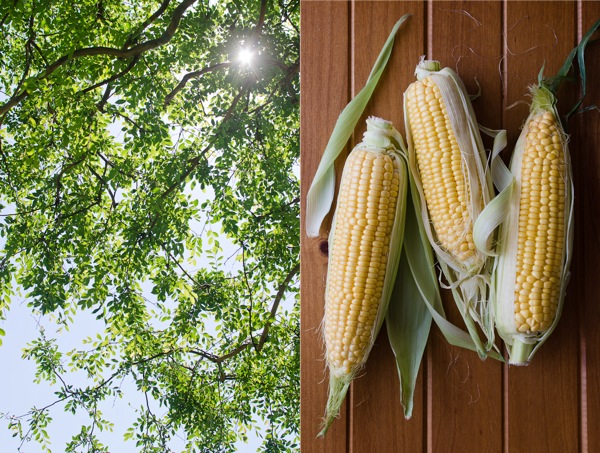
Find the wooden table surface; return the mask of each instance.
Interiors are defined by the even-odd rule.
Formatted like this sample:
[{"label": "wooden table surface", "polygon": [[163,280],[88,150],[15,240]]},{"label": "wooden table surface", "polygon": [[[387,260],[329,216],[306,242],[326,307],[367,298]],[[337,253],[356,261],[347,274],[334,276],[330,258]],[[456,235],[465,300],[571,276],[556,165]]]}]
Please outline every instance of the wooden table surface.
[{"label": "wooden table surface", "polygon": [[[475,353],[449,346],[435,325],[432,329],[417,384],[413,419],[405,421],[399,399],[399,383],[391,351],[383,328],[362,375],[354,381],[342,411],[325,438],[316,438],[326,402],[327,384],[322,338],[319,329],[322,318],[327,258],[320,248],[327,237],[330,217],[322,229],[320,238],[308,239],[304,234],[304,198],[340,110],[362,87],[393,24],[406,12],[413,15],[397,35],[391,59],[365,114],[389,119],[403,132],[402,94],[414,79],[413,71],[422,54],[456,70],[472,94],[481,86],[481,96],[473,103],[479,122],[487,127],[508,129],[509,146],[504,157],[508,159],[527,113],[527,86],[536,82],[539,69],[545,64],[546,74],[554,74],[588,28],[600,17],[600,2],[564,1],[548,2],[404,1],[301,1],[301,170],[302,192],[301,292],[301,449],[303,453],[484,452],[600,452],[600,151],[600,110],[592,110],[576,116],[568,123],[575,184],[575,249],[563,315],[557,328],[528,367],[510,367],[494,360],[480,361]],[[600,43],[588,47],[588,94],[585,105],[600,104]],[[559,92],[559,105],[568,108],[578,94],[578,86],[572,84]],[[450,320],[460,325],[459,316],[448,293],[442,293]],[[355,137],[362,137],[365,121],[360,121]]]}]

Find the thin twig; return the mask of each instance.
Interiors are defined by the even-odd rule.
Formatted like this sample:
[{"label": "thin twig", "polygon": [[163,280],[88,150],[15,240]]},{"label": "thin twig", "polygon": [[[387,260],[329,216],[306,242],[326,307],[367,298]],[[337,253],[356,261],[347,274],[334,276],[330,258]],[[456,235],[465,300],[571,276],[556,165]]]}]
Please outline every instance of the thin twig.
[{"label": "thin twig", "polygon": [[248,334],[250,338],[251,343],[257,348],[253,334],[252,319],[252,314],[254,302],[253,299],[253,293],[252,288],[249,282],[248,275],[246,267],[245,250],[245,246],[243,242],[241,243],[242,251],[242,267],[243,279],[245,283],[246,287],[248,291],[248,296],[250,304],[248,312]]},{"label": "thin twig", "polygon": [[108,78],[82,90],[78,93],[86,93],[118,79],[124,75],[131,71],[139,59],[140,57],[139,55],[134,57],[128,66],[123,70],[115,74]]},{"label": "thin twig", "polygon": [[300,269],[300,265],[298,262],[290,271],[287,275],[284,281],[280,284],[271,309],[271,319],[266,323],[261,336],[259,344],[261,349],[267,339],[270,326],[278,310],[279,306],[288,287],[292,280],[298,273]]},{"label": "thin twig", "polygon": [[200,70],[191,72],[184,75],[182,79],[176,87],[165,97],[164,104],[166,107],[173,99],[185,86],[188,82],[192,79],[198,78],[205,74],[216,70],[221,68],[230,66],[233,62],[226,61],[204,68]]},{"label": "thin twig", "polygon": [[135,39],[139,37],[144,31],[144,30],[161,16],[167,8],[171,0],[163,0],[163,1],[155,13],[153,14],[137,28],[135,32],[130,35],[122,47],[122,49],[126,49],[130,47],[134,43]]},{"label": "thin twig", "polygon": [[254,346],[256,351],[260,352],[267,340],[270,327],[275,317],[281,302],[289,285],[300,269],[300,265],[298,262],[289,272],[284,280],[279,286],[278,291],[274,299],[270,314],[270,318],[265,324],[258,343],[254,344],[252,340],[247,340],[225,354],[220,356],[203,351],[191,349],[186,352],[197,355],[198,355],[216,364],[219,364],[237,355],[249,347]]}]

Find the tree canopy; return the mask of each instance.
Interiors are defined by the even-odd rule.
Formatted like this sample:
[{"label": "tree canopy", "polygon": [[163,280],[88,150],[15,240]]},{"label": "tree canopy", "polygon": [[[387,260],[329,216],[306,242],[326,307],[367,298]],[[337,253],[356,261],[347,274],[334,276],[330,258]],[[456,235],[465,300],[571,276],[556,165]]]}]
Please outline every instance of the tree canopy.
[{"label": "tree canopy", "polygon": [[[39,335],[28,344],[23,357],[36,363],[36,375],[22,378],[49,382],[54,390],[52,402],[19,415],[2,406],[3,423],[21,442],[23,452],[31,441],[46,451],[110,452],[101,435],[114,423],[103,415],[103,405],[127,398],[131,388],[145,399],[124,436],[130,451],[168,452],[174,435],[183,436],[186,452],[229,452],[255,428],[263,440],[261,452],[297,451],[299,424],[299,319],[298,296],[299,248],[299,190],[296,170],[299,157],[299,1],[120,0],[8,0],[0,3],[0,300],[1,324],[11,323],[11,301],[20,296],[41,320]],[[54,445],[47,429],[56,411],[89,414],[67,445]],[[65,350],[56,338],[84,313],[95,317],[98,331],[84,342]],[[70,376],[85,373],[85,384],[74,384]]]}]

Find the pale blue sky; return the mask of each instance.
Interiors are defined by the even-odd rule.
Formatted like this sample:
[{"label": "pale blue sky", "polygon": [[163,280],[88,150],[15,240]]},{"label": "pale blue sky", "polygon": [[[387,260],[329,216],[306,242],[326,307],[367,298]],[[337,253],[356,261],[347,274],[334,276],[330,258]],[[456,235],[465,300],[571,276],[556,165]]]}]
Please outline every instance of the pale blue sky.
[{"label": "pale blue sky", "polygon": [[[3,371],[0,376],[0,412],[18,416],[27,413],[33,406],[42,407],[55,401],[53,393],[58,387],[53,388],[44,382],[37,384],[33,383],[35,368],[34,363],[22,359],[22,349],[32,340],[38,337],[38,324],[44,325],[48,338],[57,337],[62,352],[81,347],[82,339],[97,334],[102,326],[93,315],[85,312],[78,314],[69,331],[57,334],[57,327],[48,318],[44,319],[34,316],[23,298],[16,297],[12,302],[11,309],[6,314],[6,320],[0,320],[0,326],[6,333],[0,351],[0,361]],[[126,381],[121,384],[127,399],[107,400],[101,408],[106,418],[115,424],[113,432],[103,432],[98,434],[100,439],[110,447],[110,453],[131,453],[135,447],[134,441],[124,442],[123,435],[136,418],[135,408],[145,404],[144,396],[137,393],[133,385]],[[88,417],[83,414],[74,415],[64,413],[61,405],[57,405],[51,413],[53,421],[48,430],[52,442],[51,446],[53,453],[62,452],[64,446],[71,436],[79,431],[81,425],[88,422]],[[0,418],[0,453],[17,453],[20,442],[7,430],[8,420]],[[248,444],[238,443],[238,452],[255,452],[262,441],[253,431],[248,431]],[[219,239],[223,249],[222,256],[229,258],[238,248],[223,238]],[[28,453],[42,453],[41,449],[34,441],[23,446],[22,451]],[[184,446],[184,439],[175,438],[172,444],[173,451],[178,451]],[[292,298],[287,298],[280,307],[280,311],[290,310],[294,302]],[[236,262],[232,258],[227,263],[226,272],[235,270]],[[113,134],[117,137],[121,134],[120,125],[114,124]],[[191,227],[197,232],[201,231],[203,224],[196,224]],[[294,175],[299,179],[299,164],[294,167]],[[206,194],[198,193],[199,198],[212,197],[211,193]],[[210,226],[213,230],[219,232],[219,224]],[[70,383],[77,384],[72,375],[69,374]],[[7,97],[0,93],[0,103]],[[160,414],[160,408],[156,407],[156,413]],[[148,288],[148,299],[152,298]],[[209,0],[214,4],[216,0]]]},{"label": "pale blue sky", "polygon": [[[45,382],[34,384],[35,366],[31,361],[22,359],[22,349],[32,340],[38,337],[38,324],[44,326],[48,338],[57,338],[59,349],[64,352],[76,348],[81,348],[83,339],[101,333],[102,325],[88,312],[79,313],[68,331],[57,332],[57,327],[48,317],[44,318],[34,316],[23,298],[15,298],[5,320],[0,322],[0,327],[6,332],[0,352],[0,361],[3,365],[4,372],[0,374],[0,388],[4,389],[0,394],[0,412],[18,415],[26,414],[33,406],[42,407],[55,401],[53,393],[58,387],[51,387]],[[132,424],[136,417],[135,409],[145,404],[143,396],[136,391],[132,383],[124,381],[121,386],[127,398],[110,400],[103,403],[101,409],[107,419],[115,424],[113,432],[105,431],[97,434],[102,442],[110,446],[110,453],[130,453],[135,446],[134,441],[123,441],[123,434]],[[51,413],[53,421],[48,430],[52,443],[52,452],[61,452],[71,436],[79,431],[81,425],[89,422],[89,418],[84,414],[73,415],[62,410],[63,405],[57,405]],[[0,453],[17,453],[20,442],[7,429],[8,420],[0,420]],[[262,441],[250,430],[248,444],[238,443],[238,452],[255,452]],[[237,249],[224,238],[220,238],[221,245],[224,246],[223,256],[228,257]],[[41,447],[33,441],[23,447],[22,451],[28,453],[42,453]],[[180,451],[185,444],[184,439],[175,438],[171,444],[174,451]],[[74,384],[84,384],[85,378],[69,373],[68,382]],[[161,409],[156,406],[152,409],[157,415],[161,414]],[[152,298],[148,287],[146,297]]]},{"label": "pale blue sky", "polygon": [[[6,413],[17,416],[25,414],[34,406],[43,407],[55,401],[54,391],[59,387],[51,387],[45,382],[38,384],[34,383],[35,365],[30,361],[22,359],[22,352],[28,343],[38,337],[38,324],[44,326],[47,338],[57,338],[60,351],[64,352],[77,348],[83,348],[81,340],[101,332],[103,325],[88,312],[79,312],[68,332],[58,332],[56,324],[51,321],[51,317],[34,316],[25,299],[17,296],[12,303],[5,320],[0,320],[0,326],[6,333],[0,351],[0,361],[3,365],[4,372],[0,374],[0,388],[4,390],[0,394],[0,413]],[[145,404],[145,400],[141,394],[137,393],[132,383],[124,381],[121,386],[127,398],[106,401],[100,408],[106,418],[114,423],[114,431],[97,433],[100,440],[110,446],[110,453],[130,453],[135,446],[135,441],[123,441],[123,435],[136,419],[135,409]],[[62,410],[63,405],[58,405],[50,412],[54,422],[48,427],[53,453],[62,452],[64,446],[83,424],[89,423],[89,418],[84,414],[73,415]],[[7,428],[8,420],[0,418],[0,453],[17,453],[20,442]],[[238,452],[255,452],[262,441],[253,431],[248,431],[248,444],[238,443]],[[225,259],[235,254],[237,247],[221,235],[218,239],[223,250],[221,254]],[[218,223],[205,226],[203,217],[200,222],[193,222],[190,226],[198,235],[204,228],[219,232],[222,226]],[[198,198],[201,204],[207,198],[211,199],[215,196],[210,189],[203,193],[199,189],[192,194]],[[30,442],[21,449],[26,453],[42,453],[41,447],[34,442]],[[241,266],[233,259],[228,259],[224,271],[233,272]],[[180,451],[185,444],[184,439],[175,438],[172,443],[173,451]],[[149,284],[143,286],[145,298],[154,300]],[[85,379],[75,380],[76,375],[68,374],[68,382],[73,384],[84,383]],[[119,123],[112,126],[114,136],[118,138],[122,134]],[[279,310],[290,309],[293,301],[286,301]],[[206,260],[199,259],[198,266],[206,266]],[[153,407],[153,411],[159,416],[161,409]],[[14,212],[9,205],[3,212]],[[194,268],[184,265],[190,272]],[[210,322],[204,321],[210,330]]]}]

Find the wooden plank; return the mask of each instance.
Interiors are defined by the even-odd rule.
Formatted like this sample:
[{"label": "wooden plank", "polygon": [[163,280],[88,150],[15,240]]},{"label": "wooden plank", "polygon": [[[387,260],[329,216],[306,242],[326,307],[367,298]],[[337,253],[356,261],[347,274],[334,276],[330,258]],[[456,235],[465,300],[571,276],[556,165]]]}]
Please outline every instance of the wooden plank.
[{"label": "wooden plank", "polygon": [[[413,79],[413,70],[424,50],[424,40],[422,28],[425,21],[423,4],[415,2],[370,2],[358,1],[353,3],[352,22],[353,47],[352,52],[353,96],[364,86],[374,62],[394,23],[405,14],[411,13],[412,17],[403,26],[396,38],[395,46],[386,70],[364,116],[377,116],[392,121],[397,129],[404,131],[402,110],[403,90]],[[415,395],[415,405],[412,420],[405,420],[400,402],[399,383],[394,357],[389,345],[384,326],[377,340],[363,373],[352,385],[351,394],[352,413],[351,418],[351,453],[409,451],[416,453],[422,451],[425,413],[423,405],[422,382],[420,377]],[[360,121],[355,135],[356,141],[360,140],[365,129],[364,121]]]},{"label": "wooden plank", "polygon": [[[554,452],[574,452],[579,450],[578,401],[578,352],[576,300],[569,291],[561,320],[553,334],[539,351],[528,367],[507,367],[505,384],[506,436],[505,451]],[[536,2],[507,2],[505,11],[506,57],[505,105],[510,106],[519,101],[528,101],[526,94],[527,86],[536,82],[539,69],[545,64],[545,75],[551,75],[557,72],[568,53],[575,44],[576,28],[576,4],[572,2],[547,2],[542,5]],[[514,146],[521,125],[528,113],[526,102],[510,108],[504,115],[504,127],[509,130],[509,145]],[[562,98],[569,105],[573,95],[566,92]]]},{"label": "wooden plank", "polygon": [[[437,330],[431,339],[428,359],[429,369],[429,407],[430,431],[428,437],[430,451],[458,452],[473,451],[502,451],[502,385],[502,363],[493,360],[481,361],[476,353],[450,346]],[[501,128],[501,79],[498,69],[502,55],[502,2],[446,2],[433,2],[431,6],[430,42],[431,58],[439,60],[442,66],[449,66],[459,74],[470,92],[476,94],[481,87],[481,95],[473,104],[479,122],[491,128]],[[443,297],[448,318],[455,324],[465,326],[449,291],[443,291]]]},{"label": "wooden plank", "polygon": [[326,249],[320,249],[326,244],[328,224],[323,228],[320,238],[307,238],[305,234],[305,197],[338,115],[349,100],[349,45],[348,41],[349,5],[344,2],[301,1],[301,161],[301,232],[301,409],[301,444],[303,453],[346,453],[348,414],[344,408],[325,438],[316,438],[323,417],[327,394],[328,375],[325,371],[324,353],[320,330],[320,326],[323,315],[325,282],[327,263]]},{"label": "wooden plank", "polygon": [[[576,237],[572,279],[560,325],[527,368],[504,367],[493,361],[481,362],[474,353],[449,347],[436,327],[431,333],[424,375],[419,378],[413,420],[404,421],[399,401],[398,379],[385,333],[380,335],[363,374],[354,382],[344,410],[324,440],[315,438],[324,411],[328,377],[324,369],[322,341],[318,330],[323,314],[323,298],[327,259],[319,249],[326,237],[328,224],[319,239],[307,239],[302,228],[301,311],[301,438],[302,452],[346,453],[410,451],[451,452],[600,452],[600,394],[600,312],[595,281],[600,270],[598,210],[600,167],[600,113],[593,110],[570,121],[576,197]],[[436,1],[422,2],[302,1],[301,81],[302,224],[304,228],[304,198],[338,113],[365,82],[374,60],[393,23],[407,11],[414,14],[398,36],[390,64],[365,115],[377,115],[391,120],[403,132],[402,92],[413,79],[412,73],[419,56],[426,53],[458,71],[470,92],[476,92],[478,83],[483,95],[473,103],[480,123],[494,128],[503,127],[509,131],[509,148],[514,145],[527,112],[527,86],[536,82],[539,69],[545,63],[547,76],[555,73],[580,34],[600,17],[600,2],[538,2],[484,2]],[[587,52],[589,79],[587,105],[600,105],[600,45],[592,45]],[[444,301],[452,321],[462,323],[447,292]],[[575,97],[573,89],[559,92],[563,111]],[[363,121],[355,133],[359,139],[364,129]]]},{"label": "wooden plank", "polygon": [[[579,302],[579,317],[581,328],[581,373],[580,377],[581,395],[581,452],[600,452],[600,431],[595,427],[600,426],[600,347],[600,304],[598,304],[598,276],[600,272],[600,237],[598,233],[600,214],[598,203],[600,195],[600,156],[598,152],[600,148],[600,111],[592,110],[582,115],[576,115],[578,130],[577,144],[573,156],[575,171],[574,177],[576,198],[575,251],[573,267],[573,280],[570,284],[575,284],[574,294]],[[588,72],[587,96],[583,106],[600,105],[600,86],[597,82],[600,78],[600,45],[590,45],[586,51],[586,68]],[[600,5],[596,2],[582,2],[582,27],[580,35],[586,32],[591,25],[600,18]]]}]

